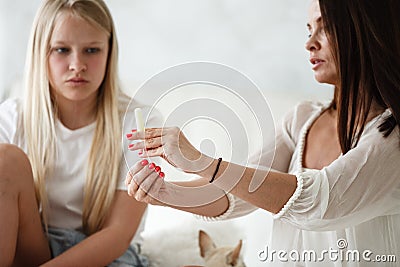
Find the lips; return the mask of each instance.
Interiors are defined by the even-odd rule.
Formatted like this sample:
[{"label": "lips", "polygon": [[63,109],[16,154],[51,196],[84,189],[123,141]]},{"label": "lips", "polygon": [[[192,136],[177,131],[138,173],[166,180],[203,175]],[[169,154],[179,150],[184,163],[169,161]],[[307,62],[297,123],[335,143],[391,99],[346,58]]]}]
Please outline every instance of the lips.
[{"label": "lips", "polygon": [[312,57],[314,58],[310,58],[310,62],[313,66],[312,70],[313,69],[314,70],[320,66],[320,65],[326,61],[323,60],[318,58]]},{"label": "lips", "polygon": [[86,82],[88,81],[82,78],[72,78],[66,81],[71,82]]},{"label": "lips", "polygon": [[67,83],[72,85],[74,86],[77,86],[82,85],[88,83],[88,81],[82,78],[78,77],[74,77],[74,78],[69,79],[68,78]]}]

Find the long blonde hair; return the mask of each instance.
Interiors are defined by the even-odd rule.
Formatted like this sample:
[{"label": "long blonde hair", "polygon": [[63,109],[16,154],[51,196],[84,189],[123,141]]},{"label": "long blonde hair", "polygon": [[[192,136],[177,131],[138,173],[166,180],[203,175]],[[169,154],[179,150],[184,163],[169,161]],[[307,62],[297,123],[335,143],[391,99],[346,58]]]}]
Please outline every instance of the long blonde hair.
[{"label": "long blonde hair", "polygon": [[49,45],[56,20],[62,13],[69,12],[84,19],[109,34],[109,45],[108,60],[104,79],[98,91],[97,105],[96,126],[90,153],[87,163],[86,184],[85,184],[82,222],[84,233],[92,234],[101,228],[112,203],[117,184],[120,162],[122,157],[121,136],[121,112],[118,108],[118,99],[121,94],[117,76],[117,67],[118,49],[113,20],[107,7],[102,0],[45,0],[39,9],[34,21],[27,53],[26,74],[26,90],[23,114],[23,128],[33,172],[37,199],[42,211],[42,220],[47,229],[48,197],[46,191],[46,178],[52,171],[57,154],[56,147],[56,137],[55,122],[57,118],[57,111],[56,104],[50,90],[48,75],[48,58],[50,49]]}]

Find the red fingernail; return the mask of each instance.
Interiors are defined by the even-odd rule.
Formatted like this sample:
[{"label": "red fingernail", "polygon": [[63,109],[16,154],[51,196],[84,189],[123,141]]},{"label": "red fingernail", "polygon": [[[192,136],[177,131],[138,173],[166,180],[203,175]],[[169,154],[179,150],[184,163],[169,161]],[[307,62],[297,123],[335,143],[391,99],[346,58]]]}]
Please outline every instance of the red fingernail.
[{"label": "red fingernail", "polygon": [[139,150],[138,153],[140,155],[144,154],[143,153],[143,150]]},{"label": "red fingernail", "polygon": [[152,163],[149,165],[149,169],[153,169],[157,166],[153,163]]},{"label": "red fingernail", "polygon": [[127,136],[125,137],[129,138],[133,136],[131,133],[129,133],[125,135]]},{"label": "red fingernail", "polygon": [[156,166],[154,170],[158,173],[162,170],[161,169],[159,166]]},{"label": "red fingernail", "polygon": [[134,129],[130,131],[133,133],[137,131],[138,130]]},{"label": "red fingernail", "polygon": [[135,144],[129,144],[128,148],[132,148],[134,145]]},{"label": "red fingernail", "polygon": [[162,172],[160,172],[159,175],[160,178],[164,178],[165,176],[166,175]]},{"label": "red fingernail", "polygon": [[149,162],[145,159],[146,160],[142,160],[141,163],[142,166],[146,166]]}]

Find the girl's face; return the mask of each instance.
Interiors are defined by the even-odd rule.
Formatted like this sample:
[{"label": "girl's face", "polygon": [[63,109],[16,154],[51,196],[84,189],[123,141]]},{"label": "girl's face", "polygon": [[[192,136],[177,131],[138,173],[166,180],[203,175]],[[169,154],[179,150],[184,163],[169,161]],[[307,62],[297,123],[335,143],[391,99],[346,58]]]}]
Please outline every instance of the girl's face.
[{"label": "girl's face", "polygon": [[85,20],[67,13],[62,15],[55,25],[50,43],[50,52],[48,61],[49,73],[49,79],[52,93],[56,95],[57,101],[71,101],[75,102],[88,101],[95,101],[98,89],[104,79],[107,63],[108,51],[109,47],[108,40],[108,35]]},{"label": "girl's face", "polygon": [[306,49],[310,52],[310,60],[314,74],[316,80],[321,83],[326,83],[336,85],[338,81],[338,77],[330,44],[324,30],[324,25],[322,19],[319,5],[318,0],[313,0],[309,12],[309,16],[307,25],[309,32],[309,38],[305,45]]}]

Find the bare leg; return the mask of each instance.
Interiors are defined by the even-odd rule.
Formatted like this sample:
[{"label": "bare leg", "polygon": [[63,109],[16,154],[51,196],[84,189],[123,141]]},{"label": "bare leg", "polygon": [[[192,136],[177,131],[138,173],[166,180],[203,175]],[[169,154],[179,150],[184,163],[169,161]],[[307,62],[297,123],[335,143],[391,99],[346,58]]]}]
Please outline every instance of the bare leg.
[{"label": "bare leg", "polygon": [[47,240],[42,229],[38,208],[36,202],[33,178],[29,161],[25,153],[16,146],[5,144],[0,144],[0,246],[0,266],[37,266],[50,259],[50,252]]}]

